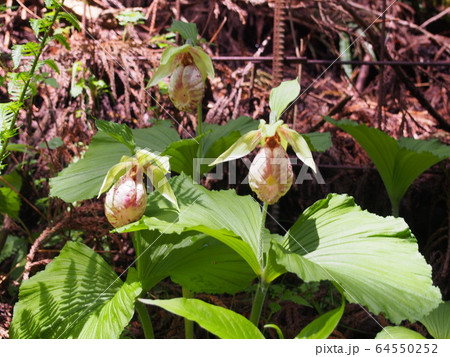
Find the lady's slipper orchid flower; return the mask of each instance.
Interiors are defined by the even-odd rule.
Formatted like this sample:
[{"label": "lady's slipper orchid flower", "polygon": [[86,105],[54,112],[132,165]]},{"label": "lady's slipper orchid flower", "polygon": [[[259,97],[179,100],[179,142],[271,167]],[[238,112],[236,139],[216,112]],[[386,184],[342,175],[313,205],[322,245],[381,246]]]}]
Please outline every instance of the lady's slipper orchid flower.
[{"label": "lady's slipper orchid flower", "polygon": [[166,77],[171,76],[168,88],[170,98],[173,103],[179,110],[191,112],[196,110],[204,95],[205,83],[207,76],[214,78],[214,70],[211,59],[203,50],[200,46],[196,46],[197,36],[197,30],[195,25],[175,21],[172,28],[178,31],[187,40],[185,45],[178,47],[169,47],[164,50],[160,60],[160,65],[148,85],[148,87],[153,86],[157,84]]},{"label": "lady's slipper orchid flower", "polygon": [[264,120],[260,120],[259,128],[245,134],[240,138],[227,150],[223,153],[210,165],[214,165],[246,156],[260,144],[261,148],[252,163],[249,174],[249,185],[262,201],[271,204],[277,202],[291,187],[293,179],[292,167],[286,152],[287,144],[291,145],[299,159],[317,174],[317,168],[308,144],[300,134],[288,127],[279,117],[290,102],[296,98],[300,90],[297,80],[284,82],[271,92],[269,103],[271,110],[269,125]]},{"label": "lady's slipper orchid flower", "polygon": [[155,188],[160,194],[170,201],[178,208],[177,200],[165,175],[170,171],[169,159],[167,157],[159,156],[146,150],[138,149],[134,157],[123,156],[120,163],[113,166],[108,172],[99,191],[99,196],[110,188],[114,183],[114,186],[108,191],[105,202],[105,214],[111,224],[117,228],[140,219],[145,211],[147,200],[147,195],[143,179],[143,173],[145,172]]},{"label": "lady's slipper orchid flower", "polygon": [[138,220],[141,218],[145,211],[147,203],[147,195],[142,175],[142,169],[138,167],[135,167],[119,178],[119,179],[107,193],[105,201],[105,215],[113,227],[117,228]]}]

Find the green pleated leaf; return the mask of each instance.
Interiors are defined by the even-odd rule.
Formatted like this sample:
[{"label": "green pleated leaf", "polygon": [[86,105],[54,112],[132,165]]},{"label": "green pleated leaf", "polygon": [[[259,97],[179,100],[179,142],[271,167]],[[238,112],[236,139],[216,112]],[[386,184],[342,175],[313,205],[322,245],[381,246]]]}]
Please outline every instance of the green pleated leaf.
[{"label": "green pleated leaf", "polygon": [[376,335],[375,339],[424,339],[426,338],[417,332],[401,326],[387,326],[380,332]]},{"label": "green pleated leaf", "polygon": [[193,45],[196,45],[198,34],[198,32],[197,27],[195,23],[188,23],[183,21],[179,21],[173,20],[171,27],[167,31],[178,32],[186,41],[190,40]]},{"label": "green pleated leaf", "polygon": [[332,146],[331,135],[329,132],[319,133],[321,132],[315,132],[311,133],[301,133],[302,137],[306,140],[311,151],[322,152],[324,152]]},{"label": "green pleated leaf", "polygon": [[436,339],[450,339],[450,300],[442,303],[429,314],[424,317],[420,320],[424,325],[427,329],[430,334]]},{"label": "green pleated leaf", "polygon": [[[94,136],[84,157],[69,166],[60,172],[58,176],[50,179],[50,192],[51,196],[58,197],[67,202],[79,201],[95,197],[98,193],[109,169],[119,162],[122,156],[131,154],[129,148],[106,134],[98,131]],[[169,122],[161,121],[149,128],[132,130],[135,142],[137,147],[145,148],[153,152],[161,152],[171,143],[179,139],[177,132],[171,127]]]},{"label": "green pleated leaf", "polygon": [[338,324],[343,314],[345,306],[345,300],[343,299],[341,306],[322,315],[307,325],[295,338],[302,339],[325,339],[329,337],[334,330]]},{"label": "green pleated leaf", "polygon": [[[179,173],[183,172],[193,178],[196,171],[195,164],[200,165],[200,176],[206,173],[213,169],[208,164],[226,150],[243,135],[252,130],[257,129],[258,122],[249,117],[241,116],[234,120],[230,120],[226,124],[222,125],[203,123],[203,135],[194,139],[185,139],[173,143],[165,150],[164,155],[170,156],[170,162],[172,170]],[[198,151],[198,147],[200,140],[202,144],[202,150],[201,157],[208,160],[200,160],[196,162]]]},{"label": "green pleated leaf", "polygon": [[348,120],[344,120],[336,121],[329,117],[324,117],[327,121],[335,125],[353,136],[358,143],[362,146],[374,163],[384,183],[394,209],[398,208],[400,202],[409,187],[415,179],[427,169],[440,161],[450,157],[450,147],[441,143],[437,139],[427,141],[410,138],[402,138],[396,140],[380,130]]},{"label": "green pleated leaf", "polygon": [[135,145],[133,133],[131,129],[125,124],[120,124],[108,121],[96,119],[95,123],[98,130],[110,136],[130,149],[131,153],[133,153],[135,149]]},{"label": "green pleated leaf", "polygon": [[192,179],[183,174],[170,180],[170,184],[177,198],[180,209],[179,211],[158,193],[154,192],[149,196],[147,209],[144,216],[140,221],[118,229],[119,232],[142,230],[143,229],[158,230],[165,234],[178,233],[193,231],[202,232],[219,240],[237,252],[250,266],[256,274],[260,274],[261,270],[256,257],[260,232],[261,212],[259,204],[249,196],[238,196],[234,190],[220,191],[210,191],[199,185],[193,183]]},{"label": "green pleated leaf", "polygon": [[334,281],[344,289],[344,294],[349,301],[366,306],[375,314],[382,312],[392,321],[397,324],[405,319],[418,320],[438,305],[441,300],[440,290],[432,285],[431,269],[419,252],[416,240],[403,219],[391,217],[381,217],[363,210],[347,195],[330,194],[327,198],[317,202],[306,210],[288,232],[281,244],[275,244],[278,263],[284,266],[289,271],[295,273],[306,282],[325,280]]},{"label": "green pleated leaf", "polygon": [[209,304],[197,299],[176,298],[168,300],[157,300],[139,299],[144,303],[150,305],[157,306],[175,314],[196,322],[204,329],[223,339],[263,339],[264,337],[257,327],[244,317],[230,310],[217,306]]},{"label": "green pleated leaf", "polygon": [[135,232],[134,242],[139,258],[137,262],[139,276],[143,283],[144,290],[148,290],[161,280],[169,276],[175,282],[195,292],[199,292],[220,294],[224,293],[233,294],[246,288],[255,277],[255,275],[246,262],[233,250],[219,241],[211,237],[193,232],[179,234],[162,234],[157,231],[145,231]]},{"label": "green pleated leaf", "polygon": [[15,306],[10,332],[12,338],[118,338],[134,314],[134,302],[141,292],[141,284],[137,279],[136,271],[132,268],[128,272],[127,282],[123,283],[108,264],[96,253],[91,249],[80,243],[68,242],[61,251],[60,255],[49,264],[44,271],[38,273],[30,279],[23,282],[20,288],[19,301]]}]

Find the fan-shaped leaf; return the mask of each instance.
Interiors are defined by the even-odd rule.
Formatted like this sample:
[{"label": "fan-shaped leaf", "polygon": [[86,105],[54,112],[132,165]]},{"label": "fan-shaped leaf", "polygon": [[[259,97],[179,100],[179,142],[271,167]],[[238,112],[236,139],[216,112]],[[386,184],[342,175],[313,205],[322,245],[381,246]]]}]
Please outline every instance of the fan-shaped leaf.
[{"label": "fan-shaped leaf", "polygon": [[450,339],[450,301],[442,302],[442,303],[429,314],[424,317],[420,320],[425,326],[430,334],[437,339]]},{"label": "fan-shaped leaf", "polygon": [[162,234],[157,231],[145,231],[135,232],[134,243],[138,254],[137,266],[140,278],[143,283],[144,290],[148,290],[161,280],[169,276],[177,283],[195,292],[214,293],[226,293],[233,294],[246,288],[255,277],[255,275],[248,265],[237,253],[221,242],[205,235],[192,232],[180,234]]},{"label": "fan-shaped leaf", "polygon": [[278,263],[285,266],[287,270],[295,273],[305,281],[331,280],[337,282],[345,291],[345,295],[349,301],[366,306],[374,313],[384,312],[394,323],[400,323],[403,319],[418,320],[439,304],[441,297],[439,289],[432,285],[431,269],[419,252],[416,241],[403,219],[390,217],[384,218],[362,210],[350,196],[331,194],[325,199],[317,202],[306,210],[286,235],[284,242],[275,245]]},{"label": "fan-shaped leaf", "polygon": [[141,292],[141,284],[136,279],[136,271],[131,268],[128,273],[128,279],[124,284],[107,263],[91,249],[80,243],[68,242],[62,250],[59,256],[50,263],[44,271],[38,273],[30,279],[23,282],[19,294],[19,301],[15,306],[13,319],[10,332],[12,338],[118,338],[124,328],[130,321],[134,313],[134,302]]},{"label": "fan-shaped leaf", "polygon": [[[118,163],[123,155],[130,155],[130,150],[126,146],[118,142],[106,134],[99,132],[94,135],[88,150],[83,158],[61,171],[57,177],[50,179],[51,195],[62,199],[68,202],[78,201],[95,197],[98,193],[106,174],[111,167]],[[136,146],[149,149],[150,151],[159,152],[163,151],[167,145],[179,138],[177,133],[173,128],[169,127],[169,123],[163,122],[158,122],[158,124],[150,128],[132,130]]]}]

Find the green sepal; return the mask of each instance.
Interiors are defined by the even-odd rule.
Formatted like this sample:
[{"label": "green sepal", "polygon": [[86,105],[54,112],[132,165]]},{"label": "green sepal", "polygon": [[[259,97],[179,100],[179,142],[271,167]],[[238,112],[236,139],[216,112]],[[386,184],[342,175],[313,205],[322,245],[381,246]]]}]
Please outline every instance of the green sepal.
[{"label": "green sepal", "polygon": [[143,149],[138,149],[136,152],[136,157],[139,165],[143,167],[146,171],[151,165],[156,166],[160,168],[166,175],[170,170],[170,165],[169,158],[165,156],[160,156],[147,150]]},{"label": "green sepal", "polygon": [[288,128],[286,124],[278,129],[278,134],[291,145],[297,156],[297,157],[314,171],[314,173],[317,173],[317,168],[312,155],[311,151],[307,142],[300,134],[293,130]]},{"label": "green sepal", "polygon": [[233,145],[219,156],[213,163],[208,165],[213,166],[223,162],[234,160],[238,159],[245,156],[251,152],[258,144],[261,137],[261,130],[252,130],[247,133],[239,138]]},{"label": "green sepal", "polygon": [[[101,187],[98,194],[97,198],[99,198],[101,194],[107,191],[120,177],[124,175],[132,168],[133,164],[129,159],[128,161],[128,157],[124,156],[121,161],[121,162],[113,166],[107,173],[105,177]],[[125,157],[127,160],[124,160]]]},{"label": "green sepal", "polygon": [[155,189],[165,198],[175,205],[176,208],[179,212],[179,208],[176,197],[166,176],[165,170],[160,167],[156,165],[150,165],[148,168],[146,173]]},{"label": "green sepal", "polygon": [[193,58],[195,64],[201,73],[204,81],[207,77],[214,78],[214,69],[211,58],[210,58],[208,54],[205,53],[201,47],[197,46],[190,48],[189,52]]}]

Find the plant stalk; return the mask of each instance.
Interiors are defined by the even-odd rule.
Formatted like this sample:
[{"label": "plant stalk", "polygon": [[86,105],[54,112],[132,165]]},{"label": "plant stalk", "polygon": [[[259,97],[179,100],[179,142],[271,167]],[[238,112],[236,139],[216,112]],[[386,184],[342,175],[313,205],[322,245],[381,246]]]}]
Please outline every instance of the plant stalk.
[{"label": "plant stalk", "polygon": [[[194,328],[193,321],[188,319],[184,318],[185,332],[185,338],[188,339],[194,339]],[[190,298],[194,297],[194,293],[189,289],[184,287],[182,287],[182,294],[184,298]]]},{"label": "plant stalk", "polygon": [[266,284],[261,278],[258,284],[255,297],[253,303],[250,317],[250,321],[256,326],[258,326],[265,298],[268,288],[268,284]]},{"label": "plant stalk", "polygon": [[[198,104],[197,113],[197,119],[196,138],[198,138],[201,134],[202,136],[202,104],[200,103]],[[198,160],[203,157],[202,148],[202,140],[200,139],[195,139],[198,140],[197,158],[196,159]],[[200,183],[201,179],[201,164],[195,164],[194,171],[199,170],[198,174],[193,176],[195,176],[195,178],[198,178],[198,182],[196,183]]]},{"label": "plant stalk", "polygon": [[399,217],[399,208],[400,202],[398,201],[391,200],[391,208],[392,216],[397,217],[395,218]]},{"label": "plant stalk", "polygon": [[258,261],[260,265],[261,269],[261,274],[259,282],[257,288],[255,297],[253,303],[251,312],[250,321],[256,326],[258,326],[265,298],[268,288],[268,284],[264,281],[262,277],[265,267],[264,257],[263,234],[265,227],[265,225],[267,214],[268,205],[265,201],[262,208],[262,213],[260,229],[260,234],[258,244]]},{"label": "plant stalk", "polygon": [[260,229],[260,235],[258,243],[258,260],[261,267],[261,270],[264,271],[265,266],[264,262],[263,239],[263,232],[264,232],[267,213],[268,205],[265,201],[262,208],[262,213]]},{"label": "plant stalk", "polygon": [[138,316],[142,326],[144,333],[146,339],[154,339],[154,333],[151,320],[147,309],[145,305],[139,301],[136,301],[136,309],[138,313]]},{"label": "plant stalk", "polygon": [[[28,88],[37,66],[41,54],[42,54],[43,50],[46,45],[47,39],[52,29],[53,25],[56,20],[61,9],[63,4],[63,2],[56,8],[50,24],[43,36],[37,54],[34,58],[31,68],[29,72],[31,76],[26,82],[19,97],[18,102],[23,103]],[[3,159],[9,142],[10,137],[7,137],[1,149],[0,154],[0,163]],[[9,130],[11,131],[15,128],[15,124],[18,118],[19,110],[17,110],[14,114],[10,124]]]}]

